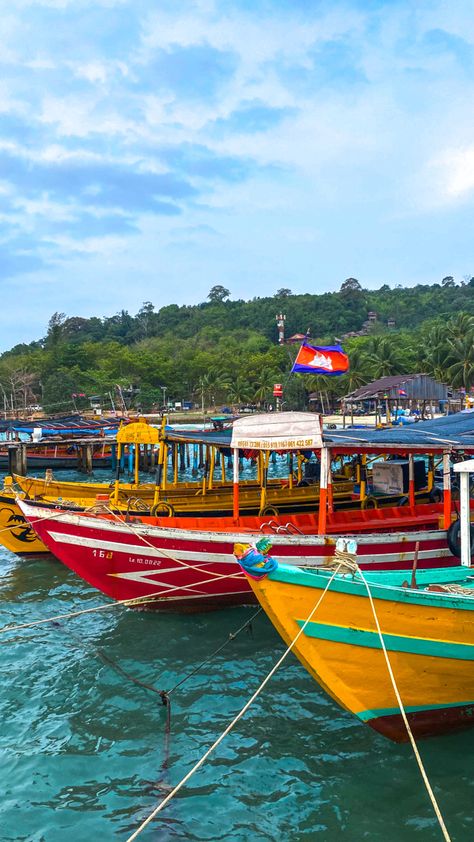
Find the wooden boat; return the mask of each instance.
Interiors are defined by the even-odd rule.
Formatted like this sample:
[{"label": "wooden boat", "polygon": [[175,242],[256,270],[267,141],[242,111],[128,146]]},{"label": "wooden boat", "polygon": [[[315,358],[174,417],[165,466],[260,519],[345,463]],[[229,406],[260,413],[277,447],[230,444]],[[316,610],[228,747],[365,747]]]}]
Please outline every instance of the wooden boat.
[{"label": "wooden boat", "polygon": [[130,599],[160,593],[164,596],[158,605],[160,609],[198,610],[222,607],[227,604],[245,604],[253,600],[248,584],[234,562],[233,549],[234,543],[255,542],[265,534],[271,534],[277,561],[303,566],[318,566],[330,562],[334,554],[336,541],[351,520],[351,532],[359,535],[358,560],[361,566],[376,569],[411,568],[417,545],[420,568],[459,563],[448,547],[446,532],[439,527],[442,504],[424,504],[414,514],[404,507],[373,511],[333,513],[325,534],[318,534],[318,515],[289,515],[284,526],[271,518],[241,517],[237,525],[224,518],[202,518],[194,519],[107,515],[46,508],[39,503],[18,499],[21,511],[45,545],[56,557],[92,585],[115,599]]},{"label": "wooden boat", "polygon": [[[411,578],[401,571],[374,572],[367,570],[364,574],[368,582],[396,680],[412,731],[418,738],[474,725],[474,578],[471,570],[461,567],[417,571],[417,590],[402,586]],[[334,578],[317,611],[294,646],[294,653],[318,683],[344,708],[385,736],[397,742],[406,741],[408,737],[389,676],[365,583],[360,574],[340,573]],[[289,644],[313,609],[332,575],[332,570],[307,570],[280,564],[277,570],[260,580],[248,579],[258,600],[285,641]]]},{"label": "wooden boat", "polygon": [[[317,493],[317,498],[310,497],[312,513],[308,521],[302,516],[295,520],[287,514],[278,517],[269,507],[274,530],[313,533],[324,543],[325,536],[346,530],[349,523],[352,530],[377,533],[382,527],[395,534],[401,534],[417,525],[422,533],[427,528],[436,531],[450,526],[453,512],[450,494],[445,491],[443,506],[433,503],[431,509],[418,502],[414,482],[410,479],[409,493],[405,500],[406,507],[400,511],[390,506],[382,513],[381,509],[370,510],[363,505],[371,499],[366,497],[365,482],[361,480],[359,493],[355,499],[340,500],[333,484],[329,446],[325,447],[319,426],[319,417],[308,413],[283,413],[278,416],[260,416],[251,422],[259,425],[258,441],[246,432],[247,418],[236,422],[234,430],[241,447],[255,451],[266,449],[267,454],[272,447],[281,450],[297,450],[317,447],[320,454],[322,476],[320,487],[286,489],[290,506],[302,512],[304,508],[300,494]],[[233,447],[233,460],[234,470],[232,496],[232,517],[228,508],[223,512],[222,499],[211,512],[227,514],[219,523],[194,517],[194,511],[188,507],[184,512],[192,516],[187,520],[171,518],[167,526],[183,531],[205,533],[208,528],[231,533],[238,531],[248,511],[256,511],[247,488],[242,488],[238,471],[240,449]],[[117,436],[120,445],[120,436],[141,441],[158,433],[141,425],[131,424]],[[137,486],[129,485],[124,492],[118,476],[113,486],[107,486],[106,491],[112,494],[111,505],[120,509],[121,494],[137,493]],[[27,479],[21,484],[31,493],[36,490],[43,503],[49,498],[43,493],[50,483]],[[269,520],[268,516],[252,522],[251,529],[259,530]],[[261,435],[267,421],[275,434],[263,440]],[[196,497],[199,515],[206,512],[203,497]],[[446,548],[446,534],[438,532],[439,546]],[[77,506],[81,501],[69,494],[69,487],[64,495],[66,500],[71,499]],[[51,504],[64,508],[65,500],[50,499]],[[287,436],[292,424],[296,425],[297,437]],[[271,499],[267,486],[262,488],[267,504]],[[339,517],[339,502],[343,508],[343,521]],[[404,558],[403,547],[399,547],[401,562]],[[394,498],[389,496],[382,499],[387,504]],[[341,453],[347,452],[347,448],[340,447]],[[281,429],[287,433],[282,439]],[[167,513],[174,514],[171,507]],[[137,508],[142,507],[139,499]],[[95,500],[88,499],[88,505]]]},{"label": "wooden boat", "polygon": [[[332,570],[298,568],[280,564],[266,575],[253,557],[250,564],[243,559],[250,584],[260,603],[281,635],[313,677],[339,704],[386,737],[398,742],[407,741],[409,736],[400,701],[414,737],[423,737],[474,726],[474,569],[471,565],[471,535],[468,475],[474,473],[474,460],[454,466],[461,475],[461,516],[462,566],[413,572],[411,578],[399,571],[361,573],[360,568],[347,570],[347,557],[335,558]],[[269,560],[259,556],[266,567],[275,567]],[[387,658],[393,671],[394,681],[390,677]]]},{"label": "wooden boat", "polygon": [[[78,466],[79,451],[75,445],[64,445],[59,443],[55,445],[38,447],[37,451],[32,449],[28,453],[28,465],[32,471],[48,468],[55,470],[73,470]],[[109,469],[113,466],[110,445],[104,444],[94,448],[92,455],[92,464],[94,469]],[[10,470],[9,453],[7,447],[0,447],[0,470]]]}]

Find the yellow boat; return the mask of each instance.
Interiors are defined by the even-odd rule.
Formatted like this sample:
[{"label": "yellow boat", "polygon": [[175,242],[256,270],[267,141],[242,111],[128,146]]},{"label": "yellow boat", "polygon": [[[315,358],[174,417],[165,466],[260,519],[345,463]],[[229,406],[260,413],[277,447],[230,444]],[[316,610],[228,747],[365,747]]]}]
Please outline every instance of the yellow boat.
[{"label": "yellow boat", "polygon": [[[407,741],[408,735],[390,678],[366,585],[360,572],[337,573],[322,597],[335,570],[324,569],[310,570],[281,565],[267,575],[256,580],[259,570],[243,561],[250,583],[260,603],[286,643],[290,644],[304,627],[292,650],[320,686],[343,708],[350,711],[381,734],[397,742]],[[472,568],[461,567],[418,571],[416,575],[416,589],[407,585],[407,571],[365,573],[396,682],[413,735],[422,737],[474,726],[474,594]]]}]

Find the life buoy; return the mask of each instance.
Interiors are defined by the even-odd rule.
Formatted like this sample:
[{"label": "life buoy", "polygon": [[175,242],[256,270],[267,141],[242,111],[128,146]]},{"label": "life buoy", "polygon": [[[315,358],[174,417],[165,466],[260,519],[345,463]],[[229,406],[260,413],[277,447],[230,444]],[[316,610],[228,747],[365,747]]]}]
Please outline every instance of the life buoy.
[{"label": "life buoy", "polygon": [[[461,534],[460,519],[455,520],[447,530],[447,540],[448,546],[451,552],[455,557],[460,558],[461,556]],[[474,525],[471,525],[470,529],[471,545],[471,556],[474,554]]]},{"label": "life buoy", "polygon": [[443,500],[443,495],[442,491],[438,486],[434,486],[431,490],[429,494],[429,501],[433,503],[439,503]]},{"label": "life buoy", "polygon": [[362,500],[361,504],[361,508],[365,510],[366,509],[377,509],[378,507],[378,502],[376,498],[372,496],[369,495]]},{"label": "life buoy", "polygon": [[278,516],[279,514],[279,510],[275,507],[271,505],[267,505],[259,510],[259,513],[258,513],[260,517],[269,515]]},{"label": "life buoy", "polygon": [[172,505],[164,500],[153,505],[150,511],[151,516],[155,517],[160,516],[165,516],[172,517],[175,515],[175,511]]}]

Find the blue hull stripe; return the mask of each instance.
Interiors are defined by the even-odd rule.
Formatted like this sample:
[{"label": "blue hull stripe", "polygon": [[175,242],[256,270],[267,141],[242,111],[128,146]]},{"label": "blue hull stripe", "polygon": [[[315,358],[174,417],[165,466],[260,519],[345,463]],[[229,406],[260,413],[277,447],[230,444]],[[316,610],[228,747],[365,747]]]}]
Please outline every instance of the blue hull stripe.
[{"label": "blue hull stripe", "polygon": [[[389,634],[384,633],[383,638],[388,651],[443,658],[470,661],[474,661],[474,644],[469,644],[443,641]],[[374,649],[382,649],[378,632],[322,623],[310,622],[305,629],[305,635],[323,640]],[[296,620],[300,627],[304,624],[304,620]]]}]

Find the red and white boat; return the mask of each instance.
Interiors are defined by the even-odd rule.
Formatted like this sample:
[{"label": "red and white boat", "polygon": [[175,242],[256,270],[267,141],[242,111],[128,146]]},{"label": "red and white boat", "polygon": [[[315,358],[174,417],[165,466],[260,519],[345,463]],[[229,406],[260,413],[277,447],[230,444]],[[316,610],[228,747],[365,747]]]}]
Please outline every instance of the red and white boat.
[{"label": "red and white boat", "polygon": [[[317,517],[310,515],[289,516],[285,525],[278,525],[267,518],[243,517],[234,529],[224,518],[200,518],[191,523],[189,518],[164,518],[138,517],[127,520],[123,516],[94,514],[47,508],[18,498],[18,504],[42,541],[56,557],[90,584],[114,599],[121,600],[157,596],[162,597],[155,607],[174,610],[201,610],[254,602],[253,595],[233,555],[234,543],[254,543],[265,534],[272,538],[272,557],[284,563],[312,567],[327,563],[334,555],[336,540],[341,535],[353,535],[357,541],[357,561],[363,569],[412,569],[417,549],[418,568],[436,567],[460,563],[448,547],[446,531],[438,527],[442,504],[419,505],[415,516],[403,507],[379,510],[364,522],[360,512],[336,512],[326,535],[317,535]],[[391,523],[397,526],[389,532]]]},{"label": "red and white boat", "polygon": [[[330,462],[335,446],[324,443],[319,417],[308,413],[275,413],[235,421],[232,438],[234,477],[233,517],[163,518],[69,511],[18,498],[17,503],[41,540],[55,556],[93,586],[117,600],[159,597],[155,607],[178,610],[200,610],[253,602],[254,598],[245,578],[234,558],[234,543],[255,543],[264,534],[272,538],[272,556],[283,563],[314,567],[332,561],[338,537],[353,536],[357,542],[357,561],[363,569],[411,569],[415,561],[420,568],[456,565],[459,559],[449,549],[447,531],[451,524],[453,509],[451,497],[449,453],[443,444],[436,444],[431,451],[442,453],[445,476],[442,502],[417,503],[415,499],[413,452],[409,452],[409,488],[405,506],[335,512],[332,499]],[[262,517],[241,517],[239,510],[239,452],[251,449],[319,452],[321,469],[319,509],[313,514],[285,515],[284,521]],[[347,452],[343,445],[338,445],[338,452]],[[384,443],[382,453],[390,449]]]}]

